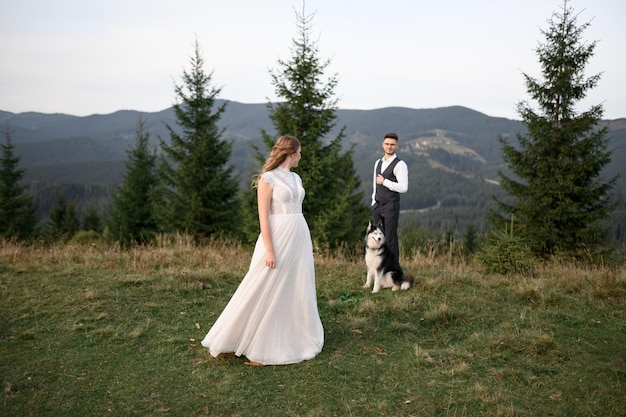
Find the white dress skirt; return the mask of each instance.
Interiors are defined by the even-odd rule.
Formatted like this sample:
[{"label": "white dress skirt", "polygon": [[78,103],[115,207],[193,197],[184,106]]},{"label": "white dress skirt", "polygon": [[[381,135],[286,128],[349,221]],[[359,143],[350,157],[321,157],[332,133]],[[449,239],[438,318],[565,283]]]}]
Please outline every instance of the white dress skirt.
[{"label": "white dress skirt", "polygon": [[249,270],[225,308],[201,343],[215,357],[222,353],[231,352],[238,356],[245,356],[251,361],[267,365],[279,365],[296,363],[313,358],[322,350],[324,339],[323,327],[318,313],[312,244],[309,229],[302,212],[304,193],[300,177],[295,173],[278,168],[264,174],[260,180],[268,182],[272,187],[272,196],[270,220],[272,240],[276,257],[276,268],[270,269],[265,264],[266,250],[261,236],[257,239]]}]

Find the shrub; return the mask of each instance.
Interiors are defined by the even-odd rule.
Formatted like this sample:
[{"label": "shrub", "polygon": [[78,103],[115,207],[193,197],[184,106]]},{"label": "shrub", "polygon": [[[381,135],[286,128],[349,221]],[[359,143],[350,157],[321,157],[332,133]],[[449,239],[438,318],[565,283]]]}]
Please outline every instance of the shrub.
[{"label": "shrub", "polygon": [[90,244],[94,244],[100,241],[100,235],[98,232],[91,230],[82,230],[75,233],[68,243],[73,244],[77,244],[81,245]]},{"label": "shrub", "polygon": [[534,271],[535,265],[535,258],[531,250],[524,240],[514,235],[513,230],[513,217],[511,223],[510,230],[503,232],[492,232],[492,236],[476,255],[476,260],[486,268],[487,273],[509,274],[512,273],[530,273]]}]

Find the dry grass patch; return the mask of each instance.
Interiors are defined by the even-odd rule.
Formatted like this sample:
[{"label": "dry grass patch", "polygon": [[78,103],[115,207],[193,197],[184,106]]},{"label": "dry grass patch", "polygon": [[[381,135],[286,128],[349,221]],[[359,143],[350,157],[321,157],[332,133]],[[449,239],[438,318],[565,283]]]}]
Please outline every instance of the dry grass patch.
[{"label": "dry grass patch", "polygon": [[545,298],[544,292],[545,280],[541,279],[528,279],[526,278],[519,281],[515,287],[515,296],[520,300],[524,301],[528,301],[535,304],[540,304],[544,302]]},{"label": "dry grass patch", "polygon": [[436,326],[447,326],[454,318],[454,314],[449,305],[444,302],[432,307],[423,314],[424,318],[427,322],[431,323]]}]

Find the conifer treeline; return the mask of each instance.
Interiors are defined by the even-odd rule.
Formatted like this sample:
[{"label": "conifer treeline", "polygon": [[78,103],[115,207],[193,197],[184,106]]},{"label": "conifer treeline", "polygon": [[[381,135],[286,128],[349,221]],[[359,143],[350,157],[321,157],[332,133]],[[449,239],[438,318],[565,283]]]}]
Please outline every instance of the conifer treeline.
[{"label": "conifer treeline", "polygon": [[[581,34],[590,24],[577,25],[576,16],[565,0],[561,12],[553,14],[549,29],[542,32],[547,40],[537,50],[544,80],[538,80],[524,73],[528,93],[539,109],[535,110],[527,100],[517,106],[526,132],[513,138],[499,138],[508,171],[499,173],[501,188],[495,188],[492,195],[495,206],[475,207],[476,193],[484,193],[485,188],[469,181],[449,187],[456,180],[442,172],[436,173],[416,155],[405,155],[411,162],[410,183],[440,182],[448,195],[413,193],[404,203],[410,207],[437,208],[436,216],[423,215],[421,225],[408,213],[403,224],[442,230],[451,235],[463,228],[474,241],[476,232],[485,233],[489,228],[505,232],[536,255],[547,257],[558,253],[602,252],[609,238],[624,242],[624,215],[611,225],[606,221],[618,205],[615,190],[616,177],[603,181],[600,175],[611,159],[606,126],[601,127],[602,105],[592,106],[588,111],[576,113],[576,104],[599,82],[600,74],[584,77],[584,69],[594,52],[596,42],[586,43]],[[220,89],[212,86],[212,74],[205,73],[200,48],[196,42],[190,69],[183,72],[182,84],[175,86],[176,103],[173,107],[177,126],[167,126],[169,141],[159,140],[159,149],[149,149],[149,134],[139,120],[135,147],[128,150],[124,183],[113,190],[97,186],[78,189],[67,187],[56,196],[45,184],[37,184],[37,206],[50,210],[50,222],[39,232],[48,239],[66,239],[78,228],[102,229],[107,237],[124,245],[149,242],[156,234],[182,232],[200,239],[217,235],[225,235],[252,242],[258,234],[255,191],[248,188],[240,189],[232,166],[228,166],[233,145],[223,139],[218,123],[226,104],[214,105]],[[315,242],[333,247],[359,242],[370,211],[353,163],[354,147],[344,148],[345,127],[336,128],[337,99],[333,95],[339,78],[324,74],[329,62],[320,60],[315,43],[310,40],[312,16],[297,13],[298,37],[293,40],[291,60],[278,60],[279,70],[270,73],[279,102],[267,104],[276,135],[290,134],[301,139],[303,159],[298,170],[308,193],[303,208]],[[29,238],[37,234],[35,206],[18,183],[24,171],[17,168],[8,128],[3,146],[0,230],[5,237]],[[474,176],[480,171],[481,162],[432,148],[429,158]],[[255,148],[258,166],[249,166],[252,177],[257,171],[276,138],[261,130],[265,150]],[[70,198],[84,192],[97,204],[77,210]],[[489,224],[475,214],[489,212]],[[336,137],[328,139],[329,133],[339,131]]]},{"label": "conifer treeline", "polygon": [[[94,217],[97,210],[92,207],[84,210],[85,221],[81,222],[77,208],[68,196],[77,191],[67,189],[53,197],[50,193],[42,193],[40,203],[50,210],[50,219],[40,231],[45,240],[67,240],[83,225],[104,224],[104,236],[125,246],[149,242],[156,234],[187,233],[199,240],[213,236],[226,236],[251,241],[259,235],[254,190],[240,190],[233,167],[228,165],[233,145],[222,138],[224,132],[217,127],[226,104],[214,105],[220,90],[212,85],[212,75],[205,72],[200,47],[196,42],[189,69],[183,72],[181,84],[175,86],[176,103],[173,107],[177,126],[167,126],[169,141],[160,138],[158,149],[149,149],[150,135],[142,121],[138,122],[135,145],[127,150],[126,170],[122,184],[112,189],[112,207],[100,207],[105,222],[95,222]],[[298,171],[307,186],[307,198],[304,203],[304,212],[311,226],[312,235],[318,243],[333,247],[348,241],[358,241],[368,212],[359,189],[360,184],[352,162],[352,150],[343,148],[344,131],[328,145],[321,143],[334,126],[337,100],[333,98],[336,78],[324,85],[319,82],[327,64],[320,63],[314,43],[309,38],[311,16],[298,15],[299,40],[294,41],[294,54],[289,62],[279,60],[283,73],[273,73],[273,81],[278,96],[286,101],[269,110],[277,135],[290,134],[300,139],[305,157]],[[264,158],[275,139],[261,132],[268,147],[265,153],[257,150],[259,159]],[[261,168],[250,167],[251,176]]]}]

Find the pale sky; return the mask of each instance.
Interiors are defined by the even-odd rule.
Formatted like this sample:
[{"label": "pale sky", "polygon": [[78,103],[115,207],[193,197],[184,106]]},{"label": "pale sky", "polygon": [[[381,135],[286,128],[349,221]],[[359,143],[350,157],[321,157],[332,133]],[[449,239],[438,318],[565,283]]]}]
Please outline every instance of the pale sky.
[{"label": "pale sky", "polygon": [[[0,110],[17,113],[29,111],[77,115],[106,114],[122,109],[152,112],[166,109],[175,102],[174,83],[180,83],[197,39],[205,62],[205,71],[213,74],[212,85],[222,90],[218,98],[247,103],[265,103],[276,98],[269,71],[279,69],[278,60],[290,61],[293,39],[298,37],[295,12],[302,12],[303,1],[297,0],[0,0],[0,57]],[[422,109],[461,105],[492,116],[520,119],[515,110],[517,102],[528,99],[522,72],[541,79],[536,46],[546,41],[540,30],[547,30],[553,12],[561,10],[563,0],[384,0],[305,0],[305,14],[314,13],[311,38],[316,41],[319,59],[332,61],[325,72],[338,75],[339,82],[335,92],[340,109],[375,109],[394,106]],[[592,22],[582,38],[599,42],[584,74],[603,73],[601,81],[581,104],[581,111],[593,104],[604,104],[604,119],[626,118],[626,0],[568,0],[568,4],[578,13],[578,24]]]}]

